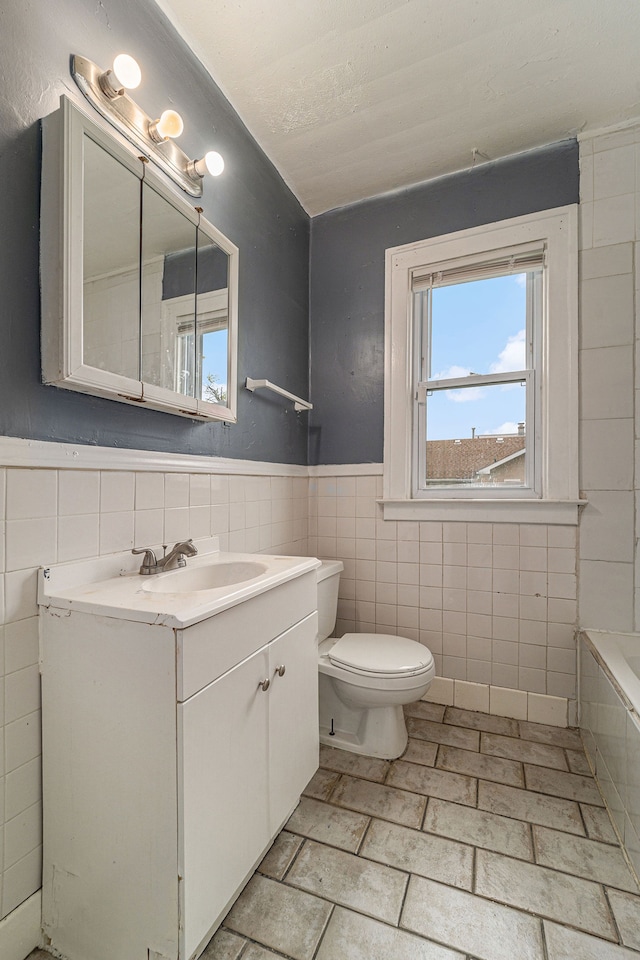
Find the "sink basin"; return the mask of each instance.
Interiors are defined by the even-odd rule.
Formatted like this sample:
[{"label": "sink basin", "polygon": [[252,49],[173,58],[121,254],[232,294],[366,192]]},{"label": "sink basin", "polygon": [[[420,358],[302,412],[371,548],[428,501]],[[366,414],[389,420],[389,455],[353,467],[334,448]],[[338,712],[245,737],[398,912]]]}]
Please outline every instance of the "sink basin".
[{"label": "sink basin", "polygon": [[190,568],[176,570],[169,573],[160,575],[149,582],[142,585],[143,590],[154,593],[188,593],[216,589],[227,586],[232,586],[255,578],[265,573],[268,565],[259,562],[249,561],[228,561]]}]

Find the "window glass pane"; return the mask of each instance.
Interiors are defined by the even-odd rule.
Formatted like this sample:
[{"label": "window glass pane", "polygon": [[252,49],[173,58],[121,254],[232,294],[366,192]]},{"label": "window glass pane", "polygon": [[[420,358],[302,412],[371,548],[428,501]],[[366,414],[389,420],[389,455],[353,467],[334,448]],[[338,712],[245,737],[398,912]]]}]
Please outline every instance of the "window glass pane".
[{"label": "window glass pane", "polygon": [[441,484],[475,486],[483,485],[520,486],[525,483],[525,456],[526,428],[525,424],[526,394],[525,384],[519,382],[453,390],[438,390],[429,392],[426,407],[426,442],[420,455],[426,457],[426,482],[428,487]]},{"label": "window glass pane", "polygon": [[430,379],[442,379],[465,376],[471,374],[488,374],[527,369],[529,365],[526,359],[527,273],[522,273],[434,288],[432,292],[431,349]]}]

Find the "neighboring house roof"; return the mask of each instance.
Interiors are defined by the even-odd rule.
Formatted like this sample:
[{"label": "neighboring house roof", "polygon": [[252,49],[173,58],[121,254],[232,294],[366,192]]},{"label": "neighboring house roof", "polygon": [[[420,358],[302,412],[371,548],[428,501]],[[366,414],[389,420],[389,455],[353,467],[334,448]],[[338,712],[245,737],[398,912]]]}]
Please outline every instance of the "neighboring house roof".
[{"label": "neighboring house roof", "polygon": [[477,474],[490,474],[495,470],[501,467],[519,457],[522,457],[525,453],[525,448],[523,448],[481,469],[477,470]]},{"label": "neighboring house roof", "polygon": [[473,479],[479,471],[502,462],[513,454],[524,452],[526,438],[524,434],[501,436],[479,436],[457,440],[435,440],[426,442],[427,479]]}]

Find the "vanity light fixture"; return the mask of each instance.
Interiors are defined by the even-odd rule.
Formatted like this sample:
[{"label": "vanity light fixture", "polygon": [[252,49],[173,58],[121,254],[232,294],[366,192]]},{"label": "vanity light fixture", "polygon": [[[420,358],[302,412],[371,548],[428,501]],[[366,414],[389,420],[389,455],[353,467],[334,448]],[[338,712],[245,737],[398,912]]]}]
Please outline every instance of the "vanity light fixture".
[{"label": "vanity light fixture", "polygon": [[71,73],[80,90],[97,111],[148,158],[154,162],[184,190],[193,197],[202,197],[202,182],[206,173],[216,176],[223,172],[224,166],[223,158],[215,151],[210,151],[200,160],[191,160],[173,141],[183,132],[183,120],[175,110],[165,110],[158,119],[152,119],[129,97],[125,90],[137,88],[141,79],[141,71],[135,59],[126,54],[120,54],[115,58],[113,68],[105,71],[86,58],[76,55],[71,57]]}]

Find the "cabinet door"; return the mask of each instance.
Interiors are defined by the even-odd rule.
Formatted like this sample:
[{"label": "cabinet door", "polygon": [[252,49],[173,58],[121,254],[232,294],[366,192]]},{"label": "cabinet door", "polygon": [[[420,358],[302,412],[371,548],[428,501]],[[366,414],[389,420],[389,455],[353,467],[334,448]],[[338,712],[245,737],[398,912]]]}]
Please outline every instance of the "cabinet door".
[{"label": "cabinet door", "polygon": [[[269,702],[269,750],[270,824],[272,833],[276,832],[293,809],[302,791],[318,767],[319,736],[318,717],[317,614],[314,613],[276,639],[269,647],[269,659],[271,683]],[[285,668],[282,677],[278,673],[281,667]]]},{"label": "cabinet door", "polygon": [[267,798],[268,722],[269,693],[259,688],[259,683],[269,676],[267,651],[263,648],[178,707],[179,731],[179,784],[181,869],[182,943],[180,957],[188,960],[216,921],[221,920],[231,898],[253,868],[257,858],[270,840]]}]

